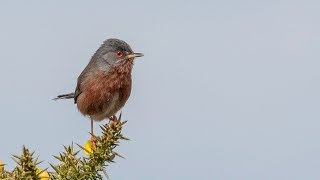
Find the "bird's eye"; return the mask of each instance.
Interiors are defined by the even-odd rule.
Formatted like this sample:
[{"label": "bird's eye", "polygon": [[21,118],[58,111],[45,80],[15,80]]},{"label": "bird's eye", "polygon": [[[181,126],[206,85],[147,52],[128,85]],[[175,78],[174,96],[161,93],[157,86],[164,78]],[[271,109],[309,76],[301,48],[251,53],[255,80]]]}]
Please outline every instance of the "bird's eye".
[{"label": "bird's eye", "polygon": [[117,51],[116,54],[117,57],[122,57],[123,55],[122,51]]}]

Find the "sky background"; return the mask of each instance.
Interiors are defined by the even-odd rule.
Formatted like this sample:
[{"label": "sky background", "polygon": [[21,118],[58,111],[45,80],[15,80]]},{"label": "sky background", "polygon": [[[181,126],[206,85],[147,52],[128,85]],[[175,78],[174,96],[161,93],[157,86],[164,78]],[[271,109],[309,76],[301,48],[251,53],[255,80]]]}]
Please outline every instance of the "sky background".
[{"label": "sky background", "polygon": [[[320,93],[320,52],[320,1],[175,1],[169,0],[157,1],[119,1],[115,2],[101,1],[16,1],[2,0],[0,4],[0,123],[0,159],[11,168],[15,165],[11,159],[11,154],[20,154],[22,145],[26,145],[45,161],[39,166],[43,168],[49,167],[49,163],[56,162],[52,156],[63,150],[63,145],[70,145],[72,141],[83,145],[89,137],[90,121],[79,113],[72,101],[51,101],[56,95],[74,91],[77,78],[95,51],[105,39],[115,37],[127,41],[136,52],[143,52],[145,56],[136,60],[133,72],[133,87],[130,99],[122,110],[124,119],[129,121],[122,132],[132,140],[122,143],[117,151],[127,159],[116,159],[116,163],[107,168],[112,179],[161,180],[210,180],[214,179],[225,180],[283,180],[320,179]],[[97,123],[94,128],[99,131]]]}]

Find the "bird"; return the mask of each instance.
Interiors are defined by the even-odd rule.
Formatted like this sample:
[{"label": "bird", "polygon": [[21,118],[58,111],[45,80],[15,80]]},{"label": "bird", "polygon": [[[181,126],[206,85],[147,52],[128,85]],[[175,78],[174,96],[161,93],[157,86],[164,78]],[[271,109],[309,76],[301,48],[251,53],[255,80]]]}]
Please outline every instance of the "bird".
[{"label": "bird", "polygon": [[90,117],[91,123],[91,140],[94,141],[93,128],[93,122],[108,119],[112,120],[117,119],[115,115],[126,103],[131,93],[132,85],[132,74],[131,76],[135,58],[145,56],[141,53],[134,53],[128,43],[122,40],[113,38],[104,41],[91,58],[89,62],[77,79],[77,84],[74,92],[66,94],[59,95],[52,100],[67,99],[73,99],[78,109],[82,114],[82,115]]}]

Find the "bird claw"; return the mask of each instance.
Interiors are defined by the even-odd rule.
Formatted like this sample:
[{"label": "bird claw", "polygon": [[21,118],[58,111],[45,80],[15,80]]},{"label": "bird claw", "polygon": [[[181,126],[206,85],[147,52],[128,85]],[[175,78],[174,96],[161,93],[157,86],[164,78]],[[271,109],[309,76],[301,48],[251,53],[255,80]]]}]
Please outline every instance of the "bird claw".
[{"label": "bird claw", "polygon": [[109,120],[109,125],[114,126],[118,123],[118,118],[114,115],[110,117],[109,118],[110,122]]},{"label": "bird claw", "polygon": [[114,121],[114,122],[118,121],[117,117],[114,115],[110,117],[109,116],[110,121]]}]

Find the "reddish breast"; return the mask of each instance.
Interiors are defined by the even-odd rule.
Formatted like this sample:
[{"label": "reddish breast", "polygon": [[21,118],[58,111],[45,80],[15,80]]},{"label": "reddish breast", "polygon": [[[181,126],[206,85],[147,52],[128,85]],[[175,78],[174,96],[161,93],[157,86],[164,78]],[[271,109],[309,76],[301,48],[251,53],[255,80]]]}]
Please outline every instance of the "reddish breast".
[{"label": "reddish breast", "polygon": [[[106,73],[103,71],[99,71],[95,72],[89,76],[87,78],[83,83],[81,89],[82,93],[78,96],[77,103],[78,108],[83,115],[88,115],[92,117],[100,117],[94,120],[101,120],[105,118],[109,117],[115,114],[119,110],[123,107],[130,95],[131,91],[131,73],[120,73],[115,69]],[[112,101],[116,99],[116,102],[112,102]],[[118,96],[115,98],[113,97]]]}]

